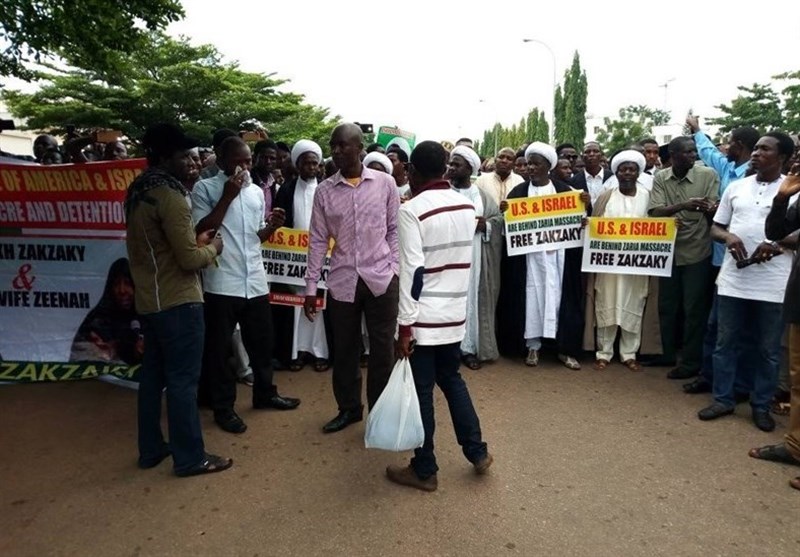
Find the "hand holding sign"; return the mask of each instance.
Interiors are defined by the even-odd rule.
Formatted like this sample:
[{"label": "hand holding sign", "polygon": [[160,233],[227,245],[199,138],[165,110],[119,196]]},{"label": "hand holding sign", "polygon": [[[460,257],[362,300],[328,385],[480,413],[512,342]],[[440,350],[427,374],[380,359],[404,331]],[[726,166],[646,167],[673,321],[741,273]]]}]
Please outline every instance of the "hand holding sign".
[{"label": "hand holding sign", "polygon": [[305,316],[309,321],[314,322],[317,312],[317,300],[316,296],[306,296],[303,308]]}]

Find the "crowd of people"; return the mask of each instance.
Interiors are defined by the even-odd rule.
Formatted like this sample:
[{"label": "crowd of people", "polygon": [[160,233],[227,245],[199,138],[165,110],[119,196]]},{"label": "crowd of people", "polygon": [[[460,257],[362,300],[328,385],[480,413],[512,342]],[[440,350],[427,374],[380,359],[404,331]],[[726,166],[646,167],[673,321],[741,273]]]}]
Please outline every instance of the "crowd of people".
[{"label": "crowd of people", "polygon": [[[714,144],[693,117],[687,118],[690,133],[661,146],[648,137],[606,157],[598,143],[503,147],[491,159],[481,160],[466,137],[453,144],[425,141],[413,148],[403,139],[365,146],[360,126],[341,123],[332,133],[328,160],[317,143],[304,139],[291,146],[263,138],[251,146],[232,130],[217,130],[210,152],[203,152],[179,128],[164,123],[150,127],[142,140],[149,166],[129,187],[126,203],[130,271],[135,287],[135,307],[143,322],[144,352],[139,398],[139,465],[148,469],[172,455],[177,476],[226,470],[233,461],[206,453],[199,424],[197,402],[211,406],[216,424],[229,433],[242,433],[248,428],[235,409],[237,379],[252,385],[252,407],[292,411],[301,401],[278,394],[272,371],[282,368],[298,371],[308,365],[321,372],[330,369],[338,414],[321,428],[331,434],[363,419],[362,370],[366,367],[366,403],[371,409],[384,389],[398,354],[411,358],[426,438],[407,467],[388,467],[386,476],[398,483],[429,491],[437,487],[432,388],[438,383],[448,401],[459,443],[478,474],[493,463],[459,366],[476,371],[503,355],[535,368],[549,351],[569,370],[580,370],[590,352],[593,371],[602,372],[614,363],[615,352],[623,368],[639,373],[644,366],[670,367],[667,378],[683,381],[686,394],[711,393],[711,403],[697,412],[701,421],[733,414],[738,404],[749,401],[754,425],[767,433],[776,429],[772,413],[790,408],[790,431],[784,443],[752,449],[751,457],[800,465],[800,322],[796,260],[800,163],[797,138],[778,131],[762,134],[750,127],[734,129],[723,145]],[[508,256],[504,238],[504,215],[510,200],[578,191],[588,217],[675,218],[677,231],[670,277],[583,273],[581,246]],[[268,292],[292,287],[267,282],[260,245],[282,226],[309,231],[303,308],[271,305]],[[161,391],[166,386],[170,443],[166,443],[159,424]],[[323,291],[319,284],[331,239],[335,242]],[[800,490],[800,476],[790,483]]]}]

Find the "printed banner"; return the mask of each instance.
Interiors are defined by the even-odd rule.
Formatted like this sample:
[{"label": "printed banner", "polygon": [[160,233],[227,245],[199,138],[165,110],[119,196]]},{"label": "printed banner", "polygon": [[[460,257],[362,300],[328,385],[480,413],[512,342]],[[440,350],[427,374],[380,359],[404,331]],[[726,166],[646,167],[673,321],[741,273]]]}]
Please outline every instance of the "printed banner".
[{"label": "printed banner", "polygon": [[125,230],[124,197],[128,184],[146,167],[143,158],[99,163],[41,166],[0,164],[0,224],[3,228],[32,229],[78,229],[73,231],[81,233],[86,230],[103,231]]},{"label": "printed banner", "polygon": [[416,141],[416,135],[411,132],[403,130],[394,126],[381,126],[378,131],[376,142],[385,147],[387,146],[392,139],[399,137],[403,138],[408,142],[411,149],[414,148]]},{"label": "printed banner", "polygon": [[0,164],[0,331],[0,381],[56,381],[108,376],[134,380],[142,358],[143,346],[140,320],[134,309],[134,288],[126,255],[124,201],[127,185],[147,166],[143,158],[123,161],[51,166]]},{"label": "printed banner", "polygon": [[594,218],[589,219],[585,239],[582,264],[582,271],[587,272],[671,277],[676,227],[674,218]]},{"label": "printed banner", "polygon": [[[302,287],[306,285],[305,279],[307,266],[307,258],[309,242],[309,234],[308,230],[281,228],[262,244],[262,255],[267,276],[269,282]],[[330,269],[330,248],[325,258],[318,287],[320,289],[326,289],[325,282]]]},{"label": "printed banner", "polygon": [[[303,294],[296,294],[271,291],[269,295],[269,301],[273,304],[290,306],[295,307],[304,307],[305,297]],[[322,310],[326,309],[327,291],[323,295],[316,298],[316,307],[318,310]]]},{"label": "printed banner", "polygon": [[583,245],[582,232],[582,220],[585,215],[585,207],[580,198],[580,192],[574,191],[554,195],[515,199],[508,199],[508,208],[505,213],[505,230],[507,253],[511,256],[521,255],[533,252],[578,247]]}]

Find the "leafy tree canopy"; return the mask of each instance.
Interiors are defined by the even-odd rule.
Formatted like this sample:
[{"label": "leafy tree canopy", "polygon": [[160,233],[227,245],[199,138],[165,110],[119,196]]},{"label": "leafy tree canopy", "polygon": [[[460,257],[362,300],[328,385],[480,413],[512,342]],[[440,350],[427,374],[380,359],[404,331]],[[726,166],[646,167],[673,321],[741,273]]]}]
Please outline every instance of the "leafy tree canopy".
[{"label": "leafy tree canopy", "polygon": [[148,125],[158,122],[171,122],[181,125],[188,133],[208,142],[213,130],[224,127],[238,130],[241,122],[251,119],[262,121],[272,138],[289,142],[304,138],[312,139],[325,146],[336,120],[329,118],[329,110],[304,103],[303,95],[282,92],[277,89],[286,82],[271,75],[244,72],[234,63],[224,62],[219,52],[211,45],[192,46],[186,38],[175,39],[158,32],[147,34],[146,44],[125,59],[121,74],[112,79],[90,70],[81,69],[41,72],[36,75],[45,84],[32,95],[7,89],[1,95],[15,117],[26,119],[28,128],[62,134],[69,123],[81,129],[100,127],[118,129],[133,139],[140,137]]},{"label": "leafy tree canopy", "polygon": [[772,130],[781,130],[793,133],[800,132],[800,71],[782,73],[773,77],[783,87],[776,90],[774,86],[754,83],[750,86],[738,86],[740,94],[728,104],[723,104],[716,106],[724,115],[709,119],[709,123],[720,126],[720,131],[727,133],[736,128],[750,125],[763,133]]},{"label": "leafy tree canopy", "polygon": [[105,0],[1,0],[0,5],[0,75],[12,76],[31,81],[37,76],[25,63],[43,63],[59,57],[74,67],[89,68],[105,74],[117,74],[124,69],[121,63],[122,57],[146,45],[148,30],[161,30],[171,22],[181,19],[184,13],[179,0],[128,0],[116,2]]},{"label": "leafy tree canopy", "polygon": [[635,106],[631,105],[620,109],[618,119],[604,118],[604,127],[597,133],[597,140],[606,154],[610,155],[639,141],[644,138],[652,136],[652,127],[666,124],[669,120],[669,113],[659,109],[652,109],[643,105]]}]

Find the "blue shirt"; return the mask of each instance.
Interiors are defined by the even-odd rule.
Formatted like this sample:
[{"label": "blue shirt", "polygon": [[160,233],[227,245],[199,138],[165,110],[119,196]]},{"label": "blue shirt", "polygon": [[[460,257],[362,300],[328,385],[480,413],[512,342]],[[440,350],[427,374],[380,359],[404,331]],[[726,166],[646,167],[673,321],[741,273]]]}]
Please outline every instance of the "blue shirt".
[{"label": "blue shirt", "polygon": [[[721,199],[724,192],[730,183],[740,179],[744,177],[749,166],[749,162],[738,165],[734,162],[728,160],[726,156],[721,153],[713,143],[702,131],[698,131],[694,135],[698,155],[706,166],[716,171],[720,179],[719,198]],[[718,267],[722,265],[723,260],[725,253],[725,245],[718,242],[713,242],[713,251],[712,264]]]}]

